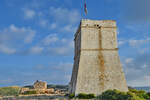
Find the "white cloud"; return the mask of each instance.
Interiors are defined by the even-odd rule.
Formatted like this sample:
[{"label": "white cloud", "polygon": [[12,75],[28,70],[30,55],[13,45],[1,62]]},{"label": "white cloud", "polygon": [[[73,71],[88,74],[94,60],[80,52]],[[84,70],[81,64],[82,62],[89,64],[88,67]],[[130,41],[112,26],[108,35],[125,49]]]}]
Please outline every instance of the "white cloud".
[{"label": "white cloud", "polygon": [[50,34],[49,36],[48,34],[45,38],[41,39],[41,41],[34,46],[30,48],[30,50],[26,52],[29,52],[29,54],[45,54],[43,55],[47,54],[55,56],[61,56],[59,55],[63,56],[61,55],[66,56],[68,56],[73,54],[74,43],[72,39],[64,38],[60,38],[56,35],[58,34]]},{"label": "white cloud", "polygon": [[40,54],[43,50],[43,48],[42,47],[34,46],[36,47],[32,47],[30,50],[30,53],[33,54]]},{"label": "white cloud", "polygon": [[69,47],[72,48],[74,48],[74,41],[70,41],[69,43]]},{"label": "white cloud", "polygon": [[125,44],[126,43],[128,42],[124,40],[119,40],[118,43],[119,46],[121,46]]},{"label": "white cloud", "polygon": [[52,23],[50,26],[50,29],[54,29],[58,26],[57,25],[56,23]]},{"label": "white cloud", "polygon": [[60,31],[69,32],[73,33],[74,32],[76,31],[76,27],[74,27],[71,25],[67,25],[63,27],[62,27]]},{"label": "white cloud", "polygon": [[77,10],[73,9],[61,8],[62,7],[57,8],[53,7],[50,7],[50,13],[54,18],[56,21],[61,22],[59,23],[65,22],[73,24],[79,21],[80,19],[80,14]]},{"label": "white cloud", "polygon": [[36,14],[34,10],[28,9],[23,9],[24,13],[24,18],[27,19],[32,19]]},{"label": "white cloud", "polygon": [[28,34],[24,40],[25,43],[31,43],[32,42],[34,37],[35,37],[35,31],[30,29],[29,29],[25,31],[29,33]]},{"label": "white cloud", "polygon": [[[13,32],[17,32],[18,30],[18,29],[15,25],[11,24],[13,25],[10,25],[10,30]],[[22,30],[23,30],[23,29],[22,28]]]},{"label": "white cloud", "polygon": [[64,73],[70,73],[71,69],[72,71],[73,63],[69,62],[57,62],[56,64],[55,62],[53,66],[53,64],[47,65],[45,65],[39,64],[34,67],[32,67],[36,70],[44,70],[42,71],[47,70],[54,69],[56,71],[62,71]]},{"label": "white cloud", "polygon": [[135,59],[131,58],[127,58],[126,60],[125,58],[125,63],[127,64],[131,63],[129,64],[133,63],[133,60]]},{"label": "white cloud", "polygon": [[148,53],[149,49],[150,50],[149,46],[150,42],[150,38],[147,36],[145,36],[144,39],[119,39],[118,43],[119,47],[124,46],[130,45],[126,48],[132,50],[133,50],[137,53],[142,54]]},{"label": "white cloud", "polygon": [[61,41],[62,43],[66,43],[67,41],[67,39],[66,38],[62,38]]},{"label": "white cloud", "polygon": [[44,19],[43,19],[39,21],[40,26],[45,27],[49,26],[48,25],[48,21]]},{"label": "white cloud", "polygon": [[148,79],[150,78],[149,75],[150,77],[149,69],[150,71],[150,59],[149,61],[150,55],[146,54],[142,54],[144,55],[137,55],[136,58],[127,58],[125,59],[123,65],[124,63],[124,69],[128,85],[131,86],[150,86],[149,82],[150,82]]},{"label": "white cloud", "polygon": [[45,38],[43,40],[44,45],[50,45],[50,44],[55,42],[59,40],[56,34],[51,34],[49,35]]},{"label": "white cloud", "polygon": [[149,43],[150,41],[150,39],[148,38],[144,39],[138,40],[135,39],[129,40],[129,45],[133,47],[137,47],[144,44],[145,43]]},{"label": "white cloud", "polygon": [[74,46],[73,40],[65,39],[59,39],[59,41],[57,41],[60,45],[52,48],[50,47],[49,47],[47,52],[54,55],[61,55],[66,56],[74,54],[73,53],[73,44]]},{"label": "white cloud", "polygon": [[11,26],[10,24],[10,27],[3,29],[5,30],[0,31],[0,40],[2,43],[6,42],[4,43],[17,40],[23,40],[25,44],[26,43],[31,43],[32,42],[34,37],[35,37],[35,32],[36,34],[35,30],[33,30],[29,28],[21,27],[23,28],[16,27],[16,26],[12,24]]},{"label": "white cloud", "polygon": [[148,52],[148,48],[141,48],[139,51],[140,54],[144,54],[147,50]]},{"label": "white cloud", "polygon": [[[127,43],[130,45],[128,46],[135,47],[139,47],[144,45],[150,43],[150,37],[145,36],[145,38],[143,39],[119,39],[118,44],[120,46],[121,46]],[[144,48],[145,51],[147,48]]]},{"label": "white cloud", "polygon": [[17,51],[13,48],[9,48],[4,45],[0,45],[0,52],[2,53],[9,54],[13,54]]},{"label": "white cloud", "polygon": [[142,68],[146,68],[150,67],[146,64],[145,64],[140,67]]},{"label": "white cloud", "polygon": [[0,30],[0,46],[1,50],[0,51],[3,53],[9,54],[13,54],[17,52],[18,51],[17,49],[24,46],[25,44],[29,44],[32,43],[32,42],[34,38],[36,33],[34,29],[33,31],[31,28],[22,27],[18,27],[12,24],[12,25],[9,26],[9,27],[2,30]]},{"label": "white cloud", "polygon": [[48,49],[58,55],[66,55],[69,51],[69,49],[65,47],[58,47],[54,48],[50,48]]},{"label": "white cloud", "polygon": [[138,78],[140,79],[134,79],[136,80],[132,79],[134,80],[128,82],[129,85],[130,83],[130,86],[138,87],[145,86],[150,86],[150,76],[145,75],[145,76]]},{"label": "white cloud", "polygon": [[130,46],[135,47],[139,45],[144,43],[146,41],[144,40],[130,40],[129,43]]},{"label": "white cloud", "polygon": [[80,13],[76,10],[72,10],[71,12],[73,12],[69,14],[70,20],[71,23],[75,23],[79,21],[80,17]]},{"label": "white cloud", "polygon": [[[18,79],[20,84],[21,83],[25,81],[27,82],[23,84],[25,85],[29,84],[33,84],[34,79],[36,82],[37,78],[38,80],[42,80],[52,84],[54,83],[54,84],[58,83],[56,84],[68,84],[69,80],[70,82],[71,72],[73,65],[71,62],[53,62],[51,65],[51,63],[47,65],[40,64],[40,62],[37,62],[37,65],[32,67],[32,70],[18,70],[14,73],[19,73],[19,76],[16,78],[15,78],[12,76],[9,77],[14,80],[16,82]],[[49,77],[50,76],[52,77]],[[1,79],[2,81],[2,78]]]},{"label": "white cloud", "polygon": [[64,71],[65,72],[72,69],[73,65],[73,64],[68,62],[64,63],[65,62],[60,62],[59,65],[58,64],[55,68],[58,70]]}]

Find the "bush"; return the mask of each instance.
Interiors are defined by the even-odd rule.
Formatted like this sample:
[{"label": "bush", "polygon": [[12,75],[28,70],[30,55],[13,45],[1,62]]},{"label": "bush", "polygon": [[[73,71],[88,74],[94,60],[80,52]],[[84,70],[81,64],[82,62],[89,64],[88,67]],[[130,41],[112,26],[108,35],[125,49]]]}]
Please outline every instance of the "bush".
[{"label": "bush", "polygon": [[69,97],[70,98],[74,98],[75,96],[75,94],[69,94],[68,98]]},{"label": "bush", "polygon": [[88,99],[95,98],[95,95],[94,94],[90,94],[80,93],[80,95],[79,93],[77,97],[80,99]]},{"label": "bush", "polygon": [[150,92],[149,92],[147,94],[150,98]]},{"label": "bush", "polygon": [[128,90],[141,98],[145,99],[149,99],[150,95],[149,96],[147,92],[146,94],[146,92],[142,90],[130,89]]},{"label": "bush", "polygon": [[91,99],[89,98],[94,98],[97,97],[93,94],[88,94],[88,98]]},{"label": "bush", "polygon": [[37,91],[33,91],[35,90],[31,91],[27,91],[22,94],[26,95],[37,94]]},{"label": "bush", "polygon": [[142,94],[146,93],[146,92],[142,90],[130,89],[128,90],[131,92],[137,94]]},{"label": "bush", "polygon": [[69,97],[70,94],[68,93],[63,96],[68,97]]},{"label": "bush", "polygon": [[80,93],[80,95],[79,93],[77,97],[82,99],[86,99],[87,98],[87,94],[83,93]]},{"label": "bush", "polygon": [[138,96],[134,93],[130,91],[128,92],[121,92],[117,90],[106,90],[108,91],[101,93],[103,94],[98,97],[99,99],[100,100],[147,100],[144,98],[142,98]]}]

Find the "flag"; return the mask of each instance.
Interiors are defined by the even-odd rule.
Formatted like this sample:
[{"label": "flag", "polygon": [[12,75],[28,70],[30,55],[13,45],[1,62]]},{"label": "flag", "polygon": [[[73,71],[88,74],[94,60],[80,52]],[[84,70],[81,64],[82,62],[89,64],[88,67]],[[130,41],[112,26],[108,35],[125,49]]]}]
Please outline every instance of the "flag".
[{"label": "flag", "polygon": [[87,6],[85,1],[84,6],[84,11],[87,16],[88,11],[87,10]]}]

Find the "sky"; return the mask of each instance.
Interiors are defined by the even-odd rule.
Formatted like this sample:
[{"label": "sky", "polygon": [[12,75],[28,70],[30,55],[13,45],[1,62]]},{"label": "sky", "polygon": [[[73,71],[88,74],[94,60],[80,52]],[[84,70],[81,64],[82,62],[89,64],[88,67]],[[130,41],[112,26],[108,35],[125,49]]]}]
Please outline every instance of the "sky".
[{"label": "sky", "polygon": [[0,87],[6,86],[10,86],[19,85],[17,86],[31,85],[37,80],[47,81],[49,85],[50,84],[68,84],[70,80],[73,65],[74,49],[74,43],[73,41],[75,32],[82,18],[101,20],[116,20],[118,29],[117,30],[118,34],[119,54],[123,66],[128,86],[150,86],[150,27],[150,11],[149,13],[150,5],[149,7],[150,1],[146,0],[86,0],[87,4],[88,14],[87,16],[84,15],[83,4],[83,0],[0,0]]}]

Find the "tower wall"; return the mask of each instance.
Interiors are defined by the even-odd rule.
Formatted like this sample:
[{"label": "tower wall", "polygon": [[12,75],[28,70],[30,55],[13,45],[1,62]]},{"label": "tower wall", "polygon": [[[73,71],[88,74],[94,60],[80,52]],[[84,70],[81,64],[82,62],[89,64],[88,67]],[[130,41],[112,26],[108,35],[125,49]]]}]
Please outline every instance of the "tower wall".
[{"label": "tower wall", "polygon": [[76,31],[74,42],[75,40],[75,50],[74,65],[70,86],[70,91],[71,93],[75,93],[76,95],[80,93],[93,93],[97,95],[98,95],[105,91],[109,89],[115,89],[123,91],[128,91],[127,87],[126,82],[118,54],[117,41],[116,22],[111,20],[94,21],[92,20],[82,20],[79,27],[77,33]]}]

